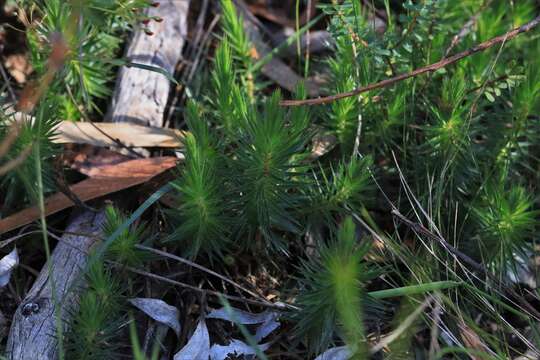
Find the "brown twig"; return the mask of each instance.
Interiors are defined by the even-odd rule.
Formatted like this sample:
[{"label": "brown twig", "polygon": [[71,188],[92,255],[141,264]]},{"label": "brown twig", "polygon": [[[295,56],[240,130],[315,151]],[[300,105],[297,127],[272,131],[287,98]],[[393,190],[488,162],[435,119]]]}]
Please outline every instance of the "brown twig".
[{"label": "brown twig", "polygon": [[12,170],[23,163],[27,158],[30,154],[32,150],[32,144],[30,144],[24,149],[20,152],[18,156],[9,161],[1,166],[0,167],[0,176],[3,175]]},{"label": "brown twig", "polygon": [[[165,282],[173,285],[182,287],[201,293],[208,295],[215,296],[221,296],[229,300],[241,302],[259,306],[281,310],[288,309],[296,309],[296,307],[290,304],[285,303],[281,304],[265,302],[224,294],[217,291],[207,289],[203,289],[189,284],[170,279],[166,277],[142,270],[127,266],[123,267],[131,272],[148,277],[149,278]],[[115,265],[120,265],[113,262],[107,261],[108,262]]]},{"label": "brown twig", "polygon": [[465,23],[457,34],[453,38],[449,46],[445,52],[444,57],[447,57],[454,48],[464,37],[468,35],[477,22],[479,17],[484,10],[491,4],[491,0],[487,0],[473,16]]},{"label": "brown twig", "polygon": [[142,245],[135,245],[136,248],[146,251],[151,252],[158,255],[172,259],[192,267],[200,270],[217,277],[222,280],[247,293],[252,296],[260,299],[264,302],[271,304],[270,302],[260,295],[253,292],[247,289],[239,284],[228,278],[205,267],[191,261],[175,255],[171,254],[167,252],[156,249]]},{"label": "brown twig", "polygon": [[492,38],[469,49],[449,57],[443,59],[437,62],[415,70],[411,72],[403,74],[347,92],[339,93],[331,96],[301,100],[284,100],[279,103],[283,106],[290,106],[313,105],[324,104],[363,93],[369,91],[385,87],[400,81],[408,79],[426,73],[433,72],[456,62],[464,58],[483,51],[492,47],[500,43],[503,43],[514,38],[520,34],[527,32],[531,30],[540,24],[540,15],[533,20],[502,35]]}]

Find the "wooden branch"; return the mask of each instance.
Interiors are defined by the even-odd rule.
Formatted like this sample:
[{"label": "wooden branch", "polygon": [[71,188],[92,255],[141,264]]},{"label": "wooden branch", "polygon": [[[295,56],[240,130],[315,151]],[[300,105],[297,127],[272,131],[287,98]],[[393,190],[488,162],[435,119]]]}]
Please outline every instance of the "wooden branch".
[{"label": "wooden branch", "polygon": [[498,36],[477,45],[467,50],[441,60],[428,66],[417,69],[409,73],[403,74],[347,92],[337,94],[325,97],[302,100],[285,100],[280,103],[283,106],[290,106],[313,105],[324,104],[373,90],[386,87],[395,83],[426,73],[433,72],[467,57],[490,48],[500,43],[504,43],[514,38],[520,34],[530,31],[540,23],[540,15],[533,20],[526,24],[512,30],[503,35]]},{"label": "wooden branch", "polygon": [[[57,326],[53,301],[53,296],[47,263],[15,312],[9,335],[6,350],[9,359],[26,360],[45,360],[58,359],[57,335]],[[94,243],[101,232],[101,228],[105,218],[103,213],[84,212],[73,220],[66,230],[70,233],[79,233],[90,234],[92,236],[64,235],[55,248],[51,257],[55,290],[55,298],[58,304],[63,327],[65,320],[78,308],[78,292],[72,290],[84,288],[84,282],[77,284],[76,282],[84,278],[81,273],[87,263],[87,252]]]},{"label": "wooden branch", "polygon": [[[42,268],[38,278],[25,300],[18,308],[14,317],[8,340],[9,359],[18,360],[56,360],[58,356],[58,340],[56,336],[56,321],[54,313],[48,266]],[[163,22],[150,22],[149,28],[154,34],[149,36],[141,29],[136,31],[128,48],[127,54],[129,61],[160,67],[172,74],[176,64],[180,59],[186,32],[189,0],[160,0],[160,7],[149,9],[149,15],[161,17]],[[130,122],[141,125],[161,126],[170,86],[169,80],[162,74],[141,69],[123,67],[120,71],[111,105],[109,119],[114,122]],[[61,321],[64,326],[70,323],[71,316],[78,311],[77,300],[83,286],[72,286],[74,280],[82,278],[82,270],[86,266],[88,249],[94,244],[94,237],[72,236],[65,235],[57,245],[51,258],[56,292],[61,308]],[[104,220],[102,213],[95,213],[87,211],[76,218],[66,229],[71,233],[98,233]]]},{"label": "wooden branch", "polygon": [[[160,68],[173,75],[176,64],[181,60],[181,55],[187,32],[187,25],[186,16],[189,5],[189,0],[161,0],[158,7],[152,7],[148,9],[148,15],[163,18],[161,22],[151,21],[147,27],[154,34],[150,35],[141,30],[136,31],[127,50],[126,57],[130,62],[144,64]],[[120,70],[109,114],[110,122],[130,122],[141,125],[162,126],[164,112],[170,89],[170,82],[163,74],[139,68],[122,66]]]}]

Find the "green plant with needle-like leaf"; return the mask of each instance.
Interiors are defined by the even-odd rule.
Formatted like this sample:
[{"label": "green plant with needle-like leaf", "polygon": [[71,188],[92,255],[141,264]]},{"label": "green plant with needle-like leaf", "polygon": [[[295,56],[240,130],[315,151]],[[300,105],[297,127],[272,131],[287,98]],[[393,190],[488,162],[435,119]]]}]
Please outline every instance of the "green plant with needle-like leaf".
[{"label": "green plant with needle-like leaf", "polygon": [[291,316],[296,323],[295,332],[299,339],[305,340],[310,351],[316,353],[325,350],[338,333],[359,352],[365,352],[365,343],[363,327],[363,305],[367,299],[363,289],[365,284],[379,275],[380,271],[367,263],[364,259],[370,248],[369,242],[358,243],[354,223],[349,217],[344,220],[335,238],[328,241],[327,245],[321,245],[317,255],[313,256],[308,260],[303,260],[300,272],[300,291],[294,303],[301,308]]},{"label": "green plant with needle-like leaf", "polygon": [[221,158],[216,149],[217,144],[210,132],[204,119],[200,114],[200,110],[195,103],[190,103],[186,114],[188,118],[188,125],[193,133],[187,135],[184,141],[185,147],[185,163],[182,170],[182,176],[171,184],[178,192],[180,205],[178,209],[169,212],[173,221],[177,224],[176,229],[168,239],[179,241],[183,246],[184,251],[189,257],[194,257],[201,253],[223,256],[222,251],[226,244],[229,228],[225,203],[225,196],[222,167],[219,163]]},{"label": "green plant with needle-like leaf", "polygon": [[331,168],[329,172],[322,169],[320,175],[317,175],[316,183],[320,185],[314,188],[314,194],[312,194],[313,204],[310,208],[310,212],[326,216],[329,221],[332,214],[339,213],[347,209],[352,209],[359,211],[372,200],[373,190],[371,167],[373,162],[372,157],[365,157],[360,159],[356,158],[352,158],[347,161],[342,161],[337,165],[336,169]]},{"label": "green plant with needle-like leaf", "polygon": [[[54,130],[58,123],[58,119],[54,115],[57,109],[56,101],[44,100],[37,107],[34,120],[30,117],[26,117],[20,122],[16,139],[5,156],[0,161],[0,165],[14,159],[27,149],[31,149],[30,153],[20,165],[0,178],[0,189],[3,194],[2,212],[13,207],[18,206],[22,203],[30,203],[38,199],[38,189],[34,180],[37,176],[35,167],[36,155],[34,150],[39,146],[40,152],[40,160],[42,164],[42,173],[45,192],[49,192],[55,187],[51,162],[59,149],[52,142]],[[5,138],[9,132],[9,128],[16,120],[8,114],[0,120],[0,139]]]},{"label": "green plant with needle-like leaf", "polygon": [[85,360],[110,359],[115,359],[119,353],[118,335],[122,320],[121,312],[123,299],[121,295],[123,291],[118,278],[112,275],[111,271],[105,269],[103,263],[98,261],[91,267],[86,275],[88,287],[81,296],[79,304],[79,310],[74,314],[70,329],[67,333],[66,346],[66,355],[70,358]]},{"label": "green plant with needle-like leaf", "polygon": [[[287,124],[285,110],[279,106],[280,94],[275,92],[265,105],[262,113],[253,113],[248,117],[245,133],[240,137],[235,155],[234,167],[239,175],[236,185],[240,194],[238,205],[247,230],[252,236],[259,231],[276,248],[284,247],[275,235],[275,230],[298,232],[300,227],[296,213],[306,199],[304,189],[308,186],[307,179],[308,166],[301,162],[307,158],[306,146],[308,139],[308,133],[304,117],[290,119],[291,125]],[[297,116],[302,114],[292,113]]]},{"label": "green plant with needle-like leaf", "polygon": [[[141,225],[138,225],[124,231],[109,245],[107,252],[107,256],[124,265],[131,266],[138,266],[143,262],[146,256],[144,252],[136,248],[136,245],[141,242],[145,234],[145,227]],[[126,216],[113,206],[109,206],[105,209],[106,221],[103,227],[103,232],[106,237],[114,233],[118,227],[126,221]]]},{"label": "green plant with needle-like leaf", "polygon": [[523,255],[525,250],[529,249],[532,232],[537,224],[538,211],[533,210],[533,200],[524,187],[516,186],[506,186],[501,183],[490,182],[486,185],[480,201],[472,207],[472,211],[479,228],[478,238],[480,251],[483,261],[488,265],[500,269],[513,261],[515,255]]}]

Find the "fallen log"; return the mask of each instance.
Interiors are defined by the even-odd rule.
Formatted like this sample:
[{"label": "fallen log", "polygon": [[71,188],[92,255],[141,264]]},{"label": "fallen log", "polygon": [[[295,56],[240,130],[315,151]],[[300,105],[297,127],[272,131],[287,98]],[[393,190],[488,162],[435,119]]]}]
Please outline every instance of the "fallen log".
[{"label": "fallen log", "polygon": [[[16,311],[12,322],[6,348],[6,354],[10,359],[47,360],[58,358],[57,327],[57,314],[62,320],[62,326],[66,325],[64,321],[77,309],[78,299],[78,293],[72,289],[79,289],[83,285],[74,283],[82,278],[81,274],[86,264],[88,251],[100,234],[104,219],[104,212],[94,213],[86,211],[75,217],[67,228],[67,233],[56,246],[50,260],[52,264],[50,274],[48,264],[45,264],[34,284]],[[53,280],[55,291],[54,299],[58,305],[58,314],[55,313],[51,280]],[[89,235],[72,235],[71,233],[84,234]]]}]

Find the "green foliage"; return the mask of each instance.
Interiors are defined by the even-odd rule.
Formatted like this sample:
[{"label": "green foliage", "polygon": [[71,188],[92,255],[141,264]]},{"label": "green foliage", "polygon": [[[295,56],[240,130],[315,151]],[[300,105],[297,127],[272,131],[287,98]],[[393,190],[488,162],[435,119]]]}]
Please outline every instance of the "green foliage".
[{"label": "green foliage", "polygon": [[69,49],[60,81],[67,91],[57,92],[52,96],[56,97],[63,106],[60,110],[60,117],[66,119],[76,119],[80,117],[79,108],[86,108],[86,112],[100,111],[95,100],[108,97],[111,93],[109,85],[113,78],[113,66],[112,62],[120,48],[122,40],[120,31],[124,30],[136,21],[144,21],[143,15],[139,12],[149,5],[148,1],[142,0],[128,0],[112,1],[94,0],[82,2],[78,0],[66,1],[56,0],[35,3],[33,8],[37,16],[42,18],[35,28],[31,28],[27,33],[32,65],[38,75],[45,72],[50,51],[49,42],[45,39],[51,39],[60,34],[66,41]]},{"label": "green foliage", "polygon": [[227,0],[221,0],[222,18],[222,28],[226,39],[228,40],[232,50],[233,56],[239,67],[235,69],[241,69],[245,71],[250,67],[251,63],[251,55],[250,57],[251,44],[244,29],[244,25],[243,16],[238,13],[234,4],[233,1]]},{"label": "green foliage", "polygon": [[110,271],[105,269],[102,263],[96,262],[87,274],[88,288],[80,299],[80,310],[74,315],[70,329],[67,333],[66,350],[68,358],[85,360],[102,359],[115,359],[118,355],[119,344],[117,342],[118,332],[121,322],[119,315],[122,300],[121,295],[122,289],[117,278],[112,275]]},{"label": "green foliage", "polygon": [[[129,266],[136,266],[141,264],[145,257],[145,253],[134,246],[141,242],[144,235],[145,230],[144,226],[139,225],[123,231],[110,245],[108,249],[108,256],[121,264]],[[127,218],[118,210],[111,206],[109,206],[105,209],[106,221],[103,227],[103,233],[106,238],[115,232],[117,228],[125,222]]]},{"label": "green foliage", "polygon": [[[0,178],[0,190],[3,196],[3,212],[7,209],[20,206],[21,202],[31,203],[37,200],[38,194],[38,189],[35,182],[37,170],[35,166],[36,156],[35,150],[39,147],[41,155],[39,159],[42,163],[42,174],[44,181],[44,191],[48,192],[55,188],[51,162],[58,151],[58,147],[51,142],[58,120],[54,115],[57,109],[56,102],[48,100],[40,103],[37,108],[34,121],[29,116],[20,123],[16,140],[4,157],[0,159],[0,165],[5,164],[20,155],[26,149],[30,148],[31,152],[20,165]],[[15,119],[10,114],[6,114],[0,121],[0,139],[5,139]]]},{"label": "green foliage", "polygon": [[192,132],[185,137],[185,161],[182,171],[182,176],[171,184],[177,189],[180,199],[180,207],[171,213],[177,226],[170,239],[180,241],[183,245],[186,254],[191,257],[195,257],[199,252],[211,255],[221,255],[226,242],[229,227],[226,215],[222,178],[222,170],[219,165],[220,157],[215,148],[215,141],[210,134],[207,124],[200,114],[200,110],[195,103],[189,103],[187,115],[188,125]]},{"label": "green foliage", "polygon": [[[360,108],[361,106],[356,97],[350,97],[331,103],[328,124],[329,128],[335,133],[344,152],[351,151],[359,124]],[[332,83],[331,93],[338,93],[350,91],[356,88],[357,83],[354,76],[354,65],[355,59],[350,41],[345,39],[338,39],[336,50],[338,55],[329,61],[329,65],[332,75],[331,85]]]},{"label": "green foliage", "polygon": [[215,109],[215,115],[219,125],[223,126],[228,132],[235,132],[241,127],[245,125],[246,104],[242,92],[236,82],[235,69],[233,65],[231,49],[228,41],[226,37],[220,44],[215,55],[215,60],[214,69],[212,73],[212,82],[215,93],[215,99],[211,99],[212,104]]},{"label": "green foliage", "polygon": [[472,209],[474,217],[479,227],[479,247],[484,263],[500,269],[513,262],[515,254],[523,254],[531,245],[530,241],[532,233],[537,224],[538,211],[533,210],[533,201],[524,187],[516,186],[509,187],[499,183],[489,182],[485,187],[480,200]]},{"label": "green foliage", "polygon": [[301,309],[292,315],[296,323],[295,332],[299,339],[305,339],[310,352],[317,353],[326,349],[333,340],[336,331],[340,332],[344,339],[359,352],[365,353],[365,339],[363,339],[362,305],[366,296],[363,292],[364,285],[377,276],[380,272],[363,260],[370,248],[369,242],[357,243],[355,225],[349,216],[343,222],[335,238],[320,246],[318,255],[302,261],[300,284],[301,291],[296,300],[296,304]]},{"label": "green foliage", "polygon": [[315,188],[313,196],[315,205],[312,209],[317,213],[322,214],[327,216],[327,220],[331,219],[333,214],[342,212],[346,209],[352,209],[359,212],[363,207],[371,202],[373,193],[372,174],[370,168],[373,163],[372,157],[365,157],[360,159],[356,158],[352,158],[348,161],[343,161],[338,164],[336,169],[331,168],[330,174],[322,169],[319,182],[320,187]]},{"label": "green foliage", "polygon": [[280,95],[276,92],[265,106],[264,110],[260,116],[253,116],[249,118],[245,134],[238,143],[236,167],[239,175],[237,186],[242,195],[239,202],[250,231],[259,231],[277,247],[283,247],[274,241],[276,237],[273,230],[278,229],[297,233],[299,229],[294,213],[304,202],[304,194],[302,190],[306,185],[307,165],[301,163],[308,155],[305,151],[307,139],[306,123],[293,123],[287,127],[284,109],[279,106]]},{"label": "green foliage", "polygon": [[[507,313],[528,318],[527,309],[518,309],[497,283],[462,258],[465,254],[507,283],[508,270],[519,267],[516,257],[526,258],[532,249],[538,224],[539,113],[540,72],[538,64],[540,45],[535,37],[521,36],[435,72],[318,107],[281,107],[279,91],[256,91],[266,86],[254,72],[252,46],[234,2],[222,0],[222,33],[216,51],[207,90],[186,105],[184,114],[189,131],[184,140],[184,161],[172,186],[178,205],[167,211],[162,230],[170,230],[166,238],[189,258],[221,265],[234,257],[255,258],[265,270],[268,264],[298,270],[284,283],[299,309],[291,312],[295,339],[303,342],[312,356],[343,342],[360,358],[367,358],[366,334],[399,328],[430,292],[433,300],[426,317],[417,316],[391,345],[385,347],[393,358],[410,356],[419,332],[431,327],[439,308],[445,313],[436,320],[443,331],[432,332],[433,351],[451,339],[456,345],[462,343],[465,325],[500,358],[514,358],[519,349],[506,340],[516,333],[515,324],[507,321]],[[479,1],[377,1],[374,6],[387,9],[386,32],[374,32],[370,10],[360,0],[346,0],[320,6],[329,17],[329,30],[336,40],[331,58],[315,65],[328,68],[330,78],[324,91],[332,94],[344,92],[415,69],[500,34],[532,18],[535,10],[534,1],[510,2],[494,0],[485,8]],[[1,164],[14,158],[29,145],[39,143],[46,164],[55,153],[50,140],[56,115],[78,116],[79,106],[108,96],[112,59],[118,50],[120,29],[145,17],[139,10],[148,2],[91,0],[80,8],[75,2],[38,2],[37,12],[44,21],[27,33],[37,74],[43,74],[49,49],[46,39],[61,30],[71,46],[66,66],[35,113],[38,122],[25,124],[18,140]],[[67,345],[69,358],[113,358],[119,321],[125,319],[123,296],[132,291],[118,285],[127,275],[110,272],[99,260],[87,275],[88,287],[81,299],[81,310],[75,317]],[[146,259],[136,246],[144,236],[142,225],[123,231],[111,243],[105,258],[135,268]],[[33,187],[32,158],[1,180],[6,205],[15,203],[17,186]],[[336,137],[337,147],[317,158],[308,151],[314,132]],[[104,234],[109,238],[126,220],[125,215],[109,207]],[[453,37],[475,13],[477,22],[454,44]],[[130,331],[135,357],[143,358],[133,325]],[[372,315],[374,305],[396,315],[393,324],[380,312]],[[419,359],[454,351],[443,348],[439,354],[416,352]],[[306,98],[306,90],[301,84],[291,97]],[[392,219],[392,210],[407,217],[409,222]],[[5,138],[8,121],[2,123],[0,138]],[[400,311],[395,297],[404,297]],[[460,257],[448,246],[459,248]],[[351,217],[363,226],[358,230]],[[450,244],[442,247],[435,238]]]}]

